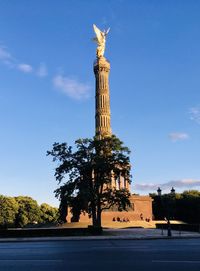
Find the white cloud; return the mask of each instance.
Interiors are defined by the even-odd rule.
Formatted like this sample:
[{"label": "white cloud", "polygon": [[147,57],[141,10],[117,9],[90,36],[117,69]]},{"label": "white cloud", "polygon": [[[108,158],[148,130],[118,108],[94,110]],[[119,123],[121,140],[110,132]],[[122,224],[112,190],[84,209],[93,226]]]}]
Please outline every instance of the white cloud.
[{"label": "white cloud", "polygon": [[14,68],[15,64],[14,66],[14,60],[12,56],[4,46],[0,45],[0,61],[7,66],[11,68]]},{"label": "white cloud", "polygon": [[170,133],[169,136],[170,139],[174,142],[188,139],[189,137],[190,136],[186,133],[174,132],[175,133]]},{"label": "white cloud", "polygon": [[194,108],[190,108],[189,112],[190,116],[190,119],[198,123],[199,125],[200,123],[200,107],[192,107]]},{"label": "white cloud", "polygon": [[23,72],[28,73],[32,72],[33,68],[28,64],[23,63],[19,63],[15,58],[13,58],[9,51],[6,48],[6,47],[0,45],[0,61],[11,68],[17,69]]},{"label": "white cloud", "polygon": [[19,65],[17,66],[19,70],[25,73],[31,73],[33,70],[32,66],[28,64],[22,63],[21,64],[17,64]]},{"label": "white cloud", "polygon": [[7,51],[5,47],[1,46],[0,47],[0,60],[11,60],[12,58],[11,54]]},{"label": "white cloud", "polygon": [[[24,73],[31,73],[35,70],[33,68],[30,64],[24,63],[22,63],[13,57],[6,47],[2,45],[0,45],[0,62],[1,62],[10,68],[11,68],[15,69]],[[48,74],[46,65],[44,63],[40,63],[39,67],[38,68],[35,72],[35,76],[36,75],[40,77],[44,77]]]},{"label": "white cloud", "polygon": [[173,180],[163,183],[149,183],[137,184],[137,182],[134,186],[135,190],[137,190],[149,192],[156,192],[156,191],[158,188],[159,187],[163,190],[169,191],[173,186],[175,189],[180,188],[189,189],[197,187],[200,187],[200,180],[188,179],[182,179],[180,180]]},{"label": "white cloud", "polygon": [[48,75],[46,74],[48,74],[46,65],[44,63],[40,63],[40,65],[36,73],[39,77],[44,77]]},{"label": "white cloud", "polygon": [[61,75],[58,75],[53,78],[53,83],[56,88],[60,90],[67,95],[72,98],[77,99],[84,99],[89,97],[89,91],[91,87],[87,84],[81,83],[76,80],[66,77],[65,77]]}]

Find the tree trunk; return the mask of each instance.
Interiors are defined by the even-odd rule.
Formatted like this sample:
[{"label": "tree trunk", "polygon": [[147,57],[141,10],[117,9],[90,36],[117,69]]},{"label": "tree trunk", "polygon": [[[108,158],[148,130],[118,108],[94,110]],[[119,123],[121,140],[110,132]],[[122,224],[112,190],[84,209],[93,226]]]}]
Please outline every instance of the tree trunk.
[{"label": "tree trunk", "polygon": [[97,210],[97,227],[101,228],[102,224],[101,226],[101,212],[102,212],[100,207],[98,205]]},{"label": "tree trunk", "polygon": [[101,228],[101,215],[102,209],[101,211],[101,207],[98,203],[98,206],[95,206],[93,203],[92,205],[92,221],[93,227]]},{"label": "tree trunk", "polygon": [[102,214],[100,199],[98,199],[97,208],[96,219],[97,217],[97,225],[96,226],[100,228],[101,228],[101,212]]},{"label": "tree trunk", "polygon": [[93,203],[91,203],[92,215],[92,225],[95,226],[96,226],[97,222],[97,217],[95,204]]}]

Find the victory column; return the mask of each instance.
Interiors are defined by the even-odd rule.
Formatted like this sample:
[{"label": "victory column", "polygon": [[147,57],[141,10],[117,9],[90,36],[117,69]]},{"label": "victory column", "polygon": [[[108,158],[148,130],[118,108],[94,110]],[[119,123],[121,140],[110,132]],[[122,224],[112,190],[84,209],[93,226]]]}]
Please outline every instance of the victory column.
[{"label": "victory column", "polygon": [[94,31],[96,35],[97,36],[93,39],[97,44],[96,55],[96,59],[94,65],[94,70],[96,81],[96,94],[95,99],[96,103],[95,122],[95,132],[96,136],[100,139],[107,136],[111,136],[112,135],[111,131],[110,116],[110,108],[109,85],[109,80],[110,64],[106,59],[104,56],[106,37],[109,31],[109,29],[106,31],[101,31],[95,26],[97,25],[93,25]]}]

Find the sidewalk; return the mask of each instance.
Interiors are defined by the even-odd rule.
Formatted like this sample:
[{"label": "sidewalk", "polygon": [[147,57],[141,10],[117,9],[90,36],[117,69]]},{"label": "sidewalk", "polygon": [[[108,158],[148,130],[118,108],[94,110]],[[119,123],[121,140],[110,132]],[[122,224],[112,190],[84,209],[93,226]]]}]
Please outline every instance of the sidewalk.
[{"label": "sidewalk", "polygon": [[168,237],[167,235],[167,231],[166,230],[154,229],[137,229],[139,228],[133,229],[127,228],[125,229],[105,229],[103,230],[103,234],[100,236],[80,236],[58,237],[40,237],[18,238],[0,238],[0,242],[17,242],[19,241],[24,242],[31,241],[29,242],[36,241],[61,241],[90,240],[141,240],[162,239],[172,239],[193,238],[200,238],[200,233],[190,232],[181,232],[172,230],[172,237]]},{"label": "sidewalk", "polygon": [[149,239],[172,238],[191,238],[189,237],[196,238],[200,238],[200,233],[195,232],[191,232],[181,231],[181,232],[173,230],[171,231],[172,233],[172,237],[168,237],[167,234],[167,230],[155,229],[139,229],[141,228],[135,229],[130,229],[126,228],[128,229],[105,229],[104,231],[106,235],[106,233],[111,237],[118,237],[118,239],[124,239],[122,238],[129,239],[127,238],[136,239]]}]

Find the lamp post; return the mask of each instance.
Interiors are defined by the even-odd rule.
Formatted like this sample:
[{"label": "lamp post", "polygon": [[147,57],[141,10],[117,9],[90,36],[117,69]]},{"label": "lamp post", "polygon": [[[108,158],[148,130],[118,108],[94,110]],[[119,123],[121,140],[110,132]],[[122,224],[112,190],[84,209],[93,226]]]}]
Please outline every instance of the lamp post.
[{"label": "lamp post", "polygon": [[175,190],[172,186],[171,193],[173,196],[175,194]]},{"label": "lamp post", "polygon": [[162,191],[159,186],[157,190],[158,196],[161,196]]},{"label": "lamp post", "polygon": [[[167,212],[167,223],[168,227],[167,228],[168,236],[171,237],[172,235],[171,229],[170,218],[170,208],[173,209],[174,212],[174,206],[173,206],[174,204],[173,199],[175,195],[175,190],[172,186],[172,188],[170,192],[167,205],[168,205]],[[173,217],[173,213],[171,209],[171,214]]]},{"label": "lamp post", "polygon": [[[162,212],[161,210],[161,214],[165,216],[165,219],[167,223],[167,236],[170,237],[172,236],[170,220],[170,207],[171,195],[174,195],[175,194],[175,190],[176,189],[172,188],[170,197],[165,197],[165,194],[163,199],[162,195],[162,191],[160,187],[158,187],[157,192],[158,196],[160,200],[160,205]],[[163,231],[162,232],[163,234]]]}]

